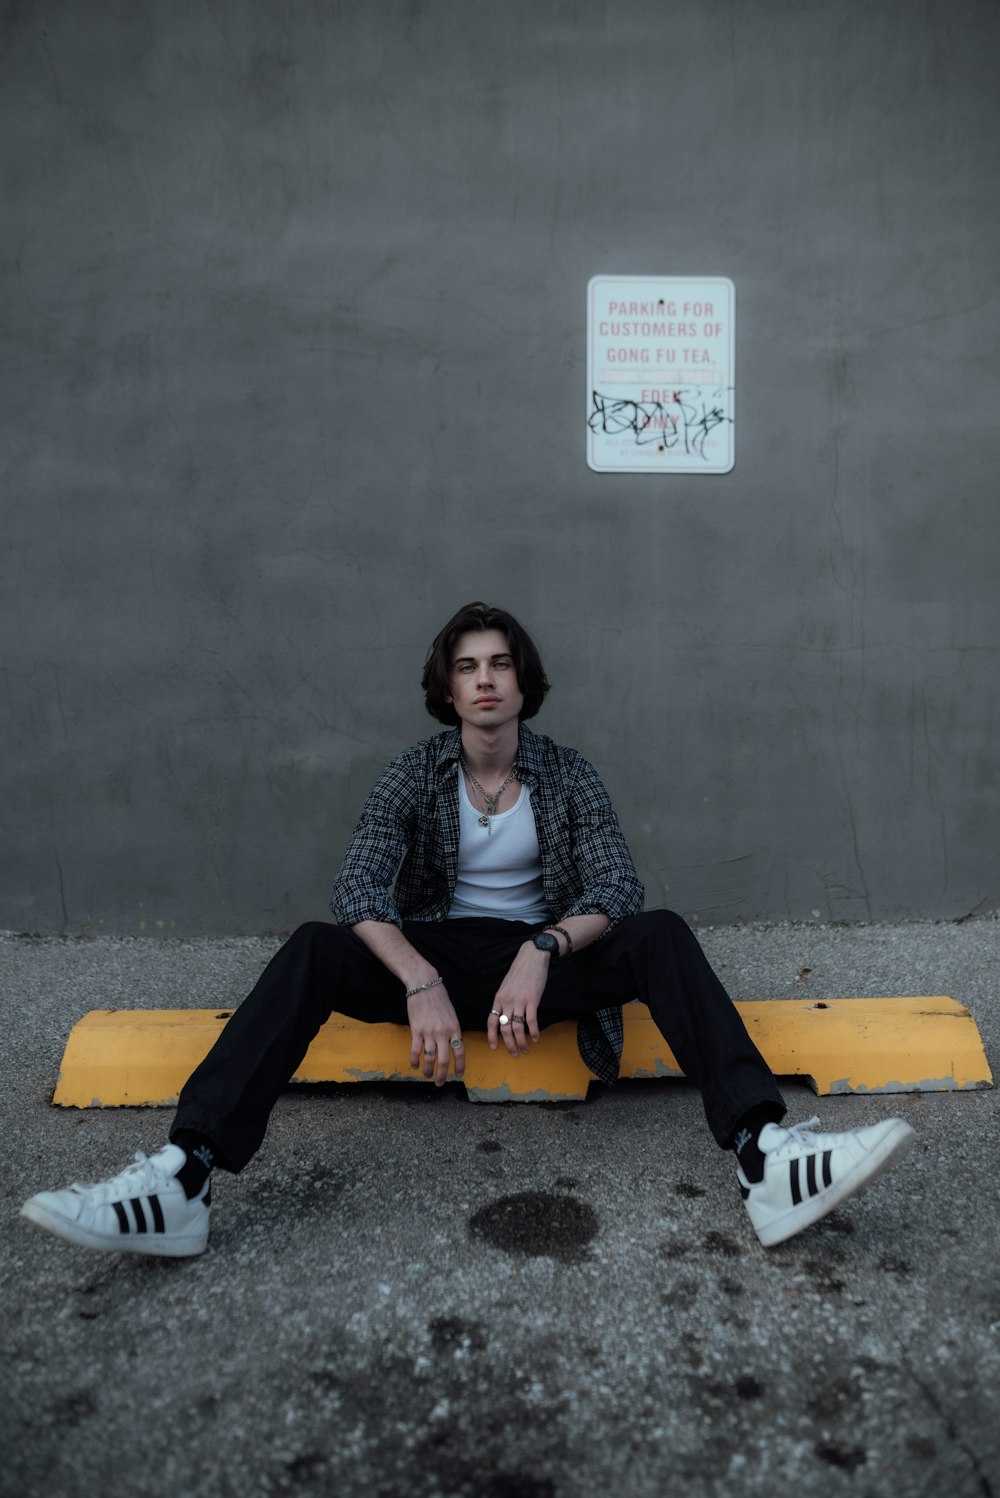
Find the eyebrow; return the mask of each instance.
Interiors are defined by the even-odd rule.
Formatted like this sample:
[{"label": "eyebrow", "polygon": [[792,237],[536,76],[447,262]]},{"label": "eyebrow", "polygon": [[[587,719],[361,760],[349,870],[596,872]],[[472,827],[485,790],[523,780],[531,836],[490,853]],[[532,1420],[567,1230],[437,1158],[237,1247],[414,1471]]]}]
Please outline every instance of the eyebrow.
[{"label": "eyebrow", "polygon": [[[509,651],[496,653],[490,657],[491,662],[514,659]],[[452,663],[453,667],[466,662],[475,663],[477,658],[473,656],[464,656],[455,658]]]}]

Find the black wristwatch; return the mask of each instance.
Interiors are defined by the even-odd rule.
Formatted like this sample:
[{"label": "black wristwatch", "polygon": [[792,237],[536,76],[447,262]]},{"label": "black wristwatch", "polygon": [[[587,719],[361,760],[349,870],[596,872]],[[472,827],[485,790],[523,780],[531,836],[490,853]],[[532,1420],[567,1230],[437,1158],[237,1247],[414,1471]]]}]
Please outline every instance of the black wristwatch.
[{"label": "black wristwatch", "polygon": [[559,961],[560,955],[560,947],[557,938],[548,931],[544,931],[535,935],[532,940],[535,947],[550,954],[551,961],[553,964]]}]

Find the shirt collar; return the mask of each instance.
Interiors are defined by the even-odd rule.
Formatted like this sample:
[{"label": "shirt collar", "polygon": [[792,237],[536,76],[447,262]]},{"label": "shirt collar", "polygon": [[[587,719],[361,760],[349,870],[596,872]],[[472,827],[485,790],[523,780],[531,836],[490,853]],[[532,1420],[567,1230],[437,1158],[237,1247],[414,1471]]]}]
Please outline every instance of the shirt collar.
[{"label": "shirt collar", "polygon": [[461,747],[460,728],[456,727],[437,735],[437,769],[439,774],[445,774],[454,768],[458,761]]},{"label": "shirt collar", "polygon": [[[520,781],[534,788],[538,785],[542,768],[542,757],[539,739],[523,722],[519,724],[518,764]],[[461,746],[461,727],[455,727],[438,736],[437,771],[441,777],[452,771],[458,762]]]},{"label": "shirt collar", "polygon": [[541,775],[543,758],[539,738],[522,722],[519,726],[518,777],[521,782],[528,784],[529,788],[537,789]]}]

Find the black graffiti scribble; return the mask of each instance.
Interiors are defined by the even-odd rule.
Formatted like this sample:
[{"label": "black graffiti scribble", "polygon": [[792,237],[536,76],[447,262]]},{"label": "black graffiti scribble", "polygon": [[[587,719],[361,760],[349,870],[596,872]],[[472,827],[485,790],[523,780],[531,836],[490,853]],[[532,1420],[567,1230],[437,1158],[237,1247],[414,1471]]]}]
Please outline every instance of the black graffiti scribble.
[{"label": "black graffiti scribble", "polygon": [[717,387],[706,394],[704,388],[696,386],[671,389],[669,402],[641,402],[606,396],[597,391],[592,391],[594,408],[588,419],[590,431],[613,435],[632,430],[637,447],[655,443],[665,452],[683,447],[684,453],[708,460],[704,448],[710,435],[720,424],[734,422],[725,409],[727,393],[734,387]]}]

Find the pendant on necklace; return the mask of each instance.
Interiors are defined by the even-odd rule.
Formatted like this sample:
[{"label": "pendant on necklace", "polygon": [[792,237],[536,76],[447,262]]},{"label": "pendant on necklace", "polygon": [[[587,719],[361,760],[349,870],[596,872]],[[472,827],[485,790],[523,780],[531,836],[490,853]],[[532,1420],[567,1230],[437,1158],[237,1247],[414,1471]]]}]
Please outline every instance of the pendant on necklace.
[{"label": "pendant on necklace", "polygon": [[490,821],[489,817],[485,815],[482,815],[477,819],[480,826],[489,830],[490,826]]}]

